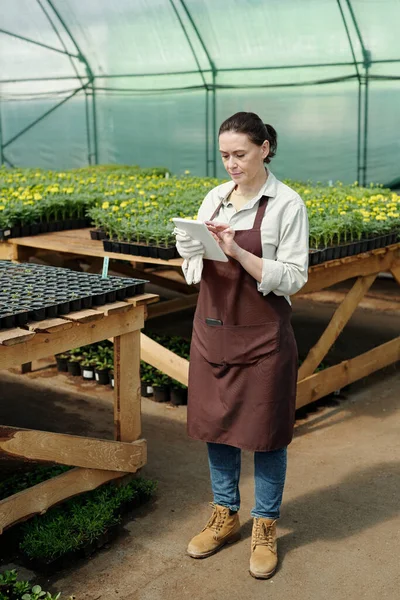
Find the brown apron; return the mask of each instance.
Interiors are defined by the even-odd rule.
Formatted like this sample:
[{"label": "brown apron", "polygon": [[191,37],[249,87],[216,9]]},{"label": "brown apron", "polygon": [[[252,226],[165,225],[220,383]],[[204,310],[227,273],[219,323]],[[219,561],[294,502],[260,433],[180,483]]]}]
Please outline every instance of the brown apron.
[{"label": "brown apron", "polygon": [[[297,370],[297,348],[291,324],[291,307],[285,298],[271,293],[265,296],[257,290],[257,281],[235,260],[230,257],[228,262],[205,260],[198,302],[194,320],[190,359],[188,415],[188,435],[194,439],[225,444],[252,451],[269,451],[287,446],[292,439],[295,413]],[[269,198],[263,196],[260,201],[252,230],[236,230],[235,239],[239,246],[262,258],[261,225]],[[221,320],[223,325],[210,325],[205,322],[207,318]],[[211,218],[215,219],[221,207],[222,201]]]}]

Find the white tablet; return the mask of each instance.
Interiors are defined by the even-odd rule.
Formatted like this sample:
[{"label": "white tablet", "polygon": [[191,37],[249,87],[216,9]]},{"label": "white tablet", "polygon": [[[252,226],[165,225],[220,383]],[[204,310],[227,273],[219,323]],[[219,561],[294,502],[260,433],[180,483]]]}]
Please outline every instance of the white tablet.
[{"label": "white tablet", "polygon": [[177,228],[184,230],[190,237],[203,243],[205,250],[203,258],[217,261],[228,262],[228,258],[210,232],[204,222],[200,221],[178,218],[172,218],[173,221]]}]

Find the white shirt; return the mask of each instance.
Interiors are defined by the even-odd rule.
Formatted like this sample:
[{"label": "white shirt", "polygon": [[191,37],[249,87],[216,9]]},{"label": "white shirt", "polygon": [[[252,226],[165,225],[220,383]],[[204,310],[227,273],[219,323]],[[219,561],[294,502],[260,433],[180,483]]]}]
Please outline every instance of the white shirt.
[{"label": "white shirt", "polygon": [[235,186],[233,181],[222,184],[212,189],[205,198],[198,212],[198,221],[209,221],[222,199],[223,203],[215,220],[221,223],[228,223],[232,229],[237,230],[252,229],[258,207],[258,200],[264,195],[270,197],[261,226],[262,256],[263,262],[261,283],[258,283],[258,291],[266,295],[272,292],[279,296],[284,296],[290,304],[289,296],[299,291],[307,283],[308,273],[309,229],[307,211],[305,205],[299,195],[292,189],[277,179],[269,170],[268,178],[256,196],[237,212],[229,197]]}]

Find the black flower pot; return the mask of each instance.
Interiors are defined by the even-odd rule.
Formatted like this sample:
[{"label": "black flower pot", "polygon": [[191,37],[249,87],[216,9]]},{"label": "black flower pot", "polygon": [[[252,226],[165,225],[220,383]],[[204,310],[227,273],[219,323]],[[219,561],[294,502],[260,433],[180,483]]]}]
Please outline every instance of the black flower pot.
[{"label": "black flower pot", "polygon": [[361,244],[361,248],[360,252],[363,253],[367,252],[368,250],[368,240],[362,240],[360,246]]},{"label": "black flower pot", "polygon": [[121,243],[112,241],[111,244],[111,251],[115,253],[121,253],[120,246],[120,244]]},{"label": "black flower pot", "polygon": [[61,372],[67,372],[68,370],[68,358],[66,357],[62,357],[58,355],[56,355],[57,370]]},{"label": "black flower pot", "polygon": [[92,240],[99,240],[99,231],[97,230],[91,230],[90,232],[90,236]]},{"label": "black flower pot", "polygon": [[141,396],[147,398],[153,396],[154,391],[152,386],[145,382],[141,382]]},{"label": "black flower pot", "polygon": [[94,366],[83,366],[81,363],[80,367],[82,378],[88,380],[94,380],[95,376],[94,370],[95,372]]},{"label": "black flower pot", "polygon": [[69,374],[73,376],[80,376],[81,372],[80,363],[75,361],[68,360],[67,365],[67,369]]},{"label": "black flower pot", "polygon": [[169,386],[153,386],[154,396],[154,400],[157,402],[162,403],[169,402],[170,400],[170,390]]},{"label": "black flower pot", "polygon": [[15,325],[15,317],[12,315],[5,315],[1,317],[1,327],[2,329],[13,328]]},{"label": "black flower pot", "polygon": [[111,303],[115,302],[117,298],[117,294],[116,290],[111,290],[107,292],[106,293],[106,303]]},{"label": "black flower pot", "polygon": [[175,258],[176,252],[176,251],[175,247],[172,247],[168,248],[159,248],[158,251],[158,255],[159,259],[166,260],[170,260],[174,258]]},{"label": "black flower pot", "polygon": [[30,226],[31,232],[30,230],[30,235],[38,235],[40,232],[40,224],[36,223]]},{"label": "black flower pot", "polygon": [[113,242],[109,240],[103,240],[103,247],[104,251],[109,252],[113,251]]},{"label": "black flower pot", "polygon": [[139,256],[139,247],[137,244],[133,243],[132,243],[130,244],[129,245],[129,254]]},{"label": "black flower pot", "polygon": [[57,309],[58,307],[58,315],[68,314],[70,311],[70,303],[67,301],[62,301],[64,302],[59,303]]},{"label": "black flower pot", "polygon": [[[19,234],[22,237],[26,237],[31,235],[31,226],[29,225],[23,225],[23,226],[18,229],[20,229]],[[13,237],[18,237],[14,235],[13,235]]]},{"label": "black flower pot", "polygon": [[150,246],[149,249],[149,257],[155,259],[159,258],[159,248],[154,246]]},{"label": "black flower pot", "polygon": [[331,247],[324,249],[325,255],[325,261],[329,261],[333,260],[334,249]]},{"label": "black flower pot", "polygon": [[187,403],[188,396],[188,392],[187,388],[177,388],[171,387],[170,398],[172,404],[176,406],[182,405],[186,405]]},{"label": "black flower pot", "polygon": [[95,381],[101,385],[108,385],[109,383],[108,369],[100,369],[100,370],[96,368],[95,371]]},{"label": "black flower pot", "polygon": [[29,313],[29,318],[35,320],[40,321],[45,319],[46,317],[46,309],[47,308],[38,306],[38,307],[33,306],[31,311]]}]

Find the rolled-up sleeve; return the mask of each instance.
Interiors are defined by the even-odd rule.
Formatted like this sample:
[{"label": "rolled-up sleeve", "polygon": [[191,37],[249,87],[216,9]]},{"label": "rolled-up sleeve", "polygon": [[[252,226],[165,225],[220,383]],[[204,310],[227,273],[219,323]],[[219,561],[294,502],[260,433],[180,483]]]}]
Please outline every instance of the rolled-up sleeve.
[{"label": "rolled-up sleeve", "polygon": [[272,292],[279,296],[290,296],[299,291],[307,282],[308,274],[309,228],[306,206],[300,202],[287,207],[282,216],[279,241],[276,251],[276,259],[263,258],[262,279],[258,286],[258,291],[266,295]]}]

